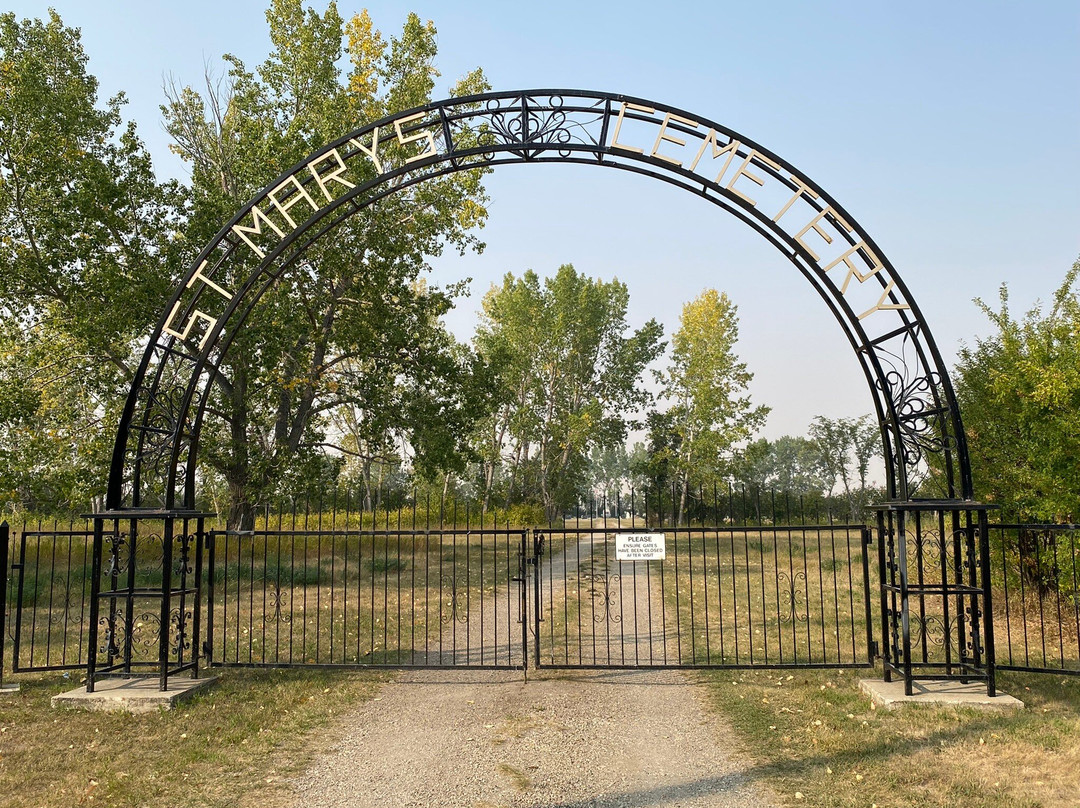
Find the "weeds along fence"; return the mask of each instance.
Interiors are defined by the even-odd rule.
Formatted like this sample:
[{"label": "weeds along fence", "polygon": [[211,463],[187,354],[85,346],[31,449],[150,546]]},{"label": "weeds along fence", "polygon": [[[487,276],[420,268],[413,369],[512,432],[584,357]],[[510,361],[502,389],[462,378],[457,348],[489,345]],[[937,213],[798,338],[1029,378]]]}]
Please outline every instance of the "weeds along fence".
[{"label": "weeds along fence", "polygon": [[[597,499],[548,518],[535,505],[485,511],[468,502],[414,496],[399,508],[362,508],[347,497],[329,501],[292,501],[261,509],[252,531],[228,531],[222,522],[207,528],[204,557],[201,637],[192,639],[206,664],[458,665],[519,666],[523,605],[506,582],[524,575],[520,560],[529,554],[526,537],[545,532],[549,549],[585,554],[582,530],[592,535],[587,564],[548,570],[542,650],[547,664],[592,664],[613,659],[608,631],[629,635],[630,627],[598,621],[612,592],[634,597],[631,577],[609,592],[611,567],[602,569],[595,554],[614,545],[607,537],[630,530],[662,531],[679,557],[679,576],[694,574],[693,601],[668,602],[661,641],[636,639],[635,662],[646,653],[695,665],[750,658],[833,663],[841,646],[812,612],[810,633],[790,617],[841,592],[863,600],[857,568],[848,588],[847,541],[832,559],[832,542],[848,532],[850,516],[843,504],[788,495],[730,490],[697,493],[682,503],[671,491]],[[87,667],[93,532],[90,522],[77,518],[26,521],[0,528],[0,680],[14,673]],[[1080,525],[1039,524],[1010,515],[989,524],[997,668],[1080,676]],[[807,550],[807,566],[761,552],[786,535]],[[161,571],[150,565],[139,568],[137,587],[159,586]],[[914,627],[924,645],[937,641],[932,620]],[[740,570],[752,585],[744,598],[745,582],[729,589]],[[672,559],[663,597],[677,580]],[[823,542],[828,543],[829,567],[821,566]],[[699,623],[708,607],[708,627]]]}]

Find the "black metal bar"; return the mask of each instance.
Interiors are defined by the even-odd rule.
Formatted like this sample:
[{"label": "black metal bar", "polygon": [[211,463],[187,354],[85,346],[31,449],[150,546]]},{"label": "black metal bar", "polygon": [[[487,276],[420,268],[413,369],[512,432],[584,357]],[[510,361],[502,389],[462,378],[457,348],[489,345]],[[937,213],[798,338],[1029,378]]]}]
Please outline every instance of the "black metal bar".
[{"label": "black metal bar", "polygon": [[983,626],[985,649],[985,659],[987,682],[987,695],[993,698],[996,694],[996,664],[993,617],[991,575],[987,518],[985,510],[979,510],[978,515],[978,525],[980,552],[980,571],[984,590],[983,599]]},{"label": "black metal bar", "polygon": [[[172,575],[174,519],[168,516],[164,522],[162,540],[163,550],[160,613],[158,659],[159,667],[159,690],[164,691],[168,690],[169,635],[168,631],[172,593]],[[129,593],[129,601],[133,597]]]},{"label": "black metal bar", "polygon": [[5,520],[0,525],[0,687],[3,687],[3,680],[5,649],[7,645],[7,627],[9,559],[9,523]]},{"label": "black metal bar", "polygon": [[890,519],[890,528],[892,515],[880,510],[876,514],[878,538],[878,558],[880,586],[880,610],[882,625],[882,650],[884,670],[884,681],[888,683],[891,679],[892,651],[892,635],[891,626],[894,616],[890,610],[890,596],[885,587],[885,583],[892,580],[892,570],[886,568],[886,544],[891,542],[891,534],[886,532],[886,518]]},{"label": "black metal bar", "polygon": [[[869,527],[862,526],[860,534],[862,553],[862,572],[864,595],[864,616],[866,636],[867,664],[874,665],[874,647],[872,613],[869,568],[869,546],[872,541],[873,535]],[[847,543],[850,549],[850,531]],[[838,637],[838,662],[839,660],[839,641]],[[854,628],[851,635],[854,642]]]}]

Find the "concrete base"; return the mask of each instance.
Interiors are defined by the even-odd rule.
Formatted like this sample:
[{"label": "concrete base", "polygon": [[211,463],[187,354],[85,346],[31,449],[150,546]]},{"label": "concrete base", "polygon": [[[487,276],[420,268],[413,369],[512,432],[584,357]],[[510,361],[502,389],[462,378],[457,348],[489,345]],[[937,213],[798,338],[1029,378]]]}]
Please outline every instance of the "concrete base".
[{"label": "concrete base", "polygon": [[53,697],[51,701],[53,708],[59,706],[98,711],[124,711],[134,713],[154,712],[160,709],[172,709],[180,702],[216,683],[218,677],[209,677],[192,680],[184,675],[169,679],[169,691],[159,691],[159,679],[155,677],[143,677],[128,679],[105,679],[96,683],[95,692],[87,694],[85,686]]},{"label": "concrete base", "polygon": [[926,680],[913,682],[913,695],[907,696],[904,692],[904,682],[895,680],[889,683],[876,679],[864,679],[859,682],[861,691],[869,696],[874,704],[889,711],[910,704],[925,704],[939,706],[958,706],[989,710],[1016,710],[1025,708],[1023,702],[1000,691],[992,698],[987,696],[985,683],[973,683],[964,684],[956,681],[944,681]]},{"label": "concrete base", "polygon": [[20,690],[20,683],[8,683],[6,684],[0,685],[0,694],[7,693],[14,693]]}]

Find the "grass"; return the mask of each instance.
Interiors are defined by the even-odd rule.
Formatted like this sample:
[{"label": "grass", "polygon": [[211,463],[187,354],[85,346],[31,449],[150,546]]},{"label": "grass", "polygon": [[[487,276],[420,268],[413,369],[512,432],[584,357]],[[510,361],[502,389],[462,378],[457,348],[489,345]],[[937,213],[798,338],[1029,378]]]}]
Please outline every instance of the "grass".
[{"label": "grass", "polygon": [[752,762],[750,774],[767,782],[788,806],[887,806],[891,808],[944,806],[1026,808],[1076,805],[1080,794],[1080,677],[1000,673],[999,688],[1024,700],[1028,708],[1018,713],[992,713],[969,709],[914,706],[895,711],[875,710],[857,688],[858,673],[836,671],[740,672],[700,674],[709,689],[712,704],[726,714]]},{"label": "grass", "polygon": [[72,687],[73,682],[56,675],[21,678],[20,692],[0,694],[0,808],[46,808],[84,805],[138,808],[255,805],[266,808],[286,803],[285,779],[302,771],[306,763],[333,741],[324,730],[341,714],[373,696],[381,679],[378,675],[311,671],[233,671],[223,674],[218,685],[175,710],[139,715],[51,709],[49,698]]}]

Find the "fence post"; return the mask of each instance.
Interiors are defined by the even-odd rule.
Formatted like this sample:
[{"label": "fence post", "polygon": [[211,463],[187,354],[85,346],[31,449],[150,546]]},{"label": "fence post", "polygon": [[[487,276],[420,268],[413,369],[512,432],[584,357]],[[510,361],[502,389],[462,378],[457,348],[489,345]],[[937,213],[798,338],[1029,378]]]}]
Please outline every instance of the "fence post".
[{"label": "fence post", "polygon": [[0,526],[0,689],[3,689],[4,651],[6,644],[6,623],[8,580],[9,524],[5,520]]}]

